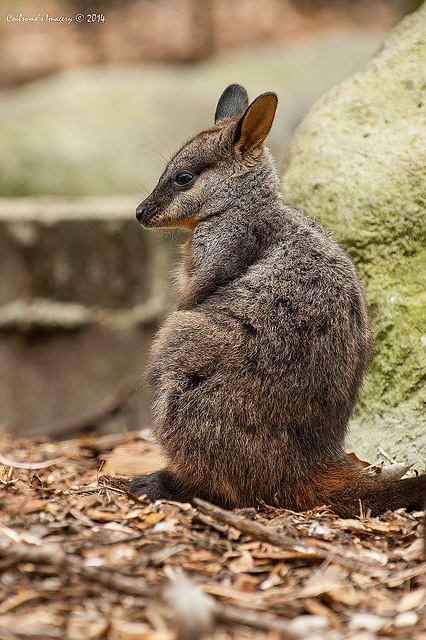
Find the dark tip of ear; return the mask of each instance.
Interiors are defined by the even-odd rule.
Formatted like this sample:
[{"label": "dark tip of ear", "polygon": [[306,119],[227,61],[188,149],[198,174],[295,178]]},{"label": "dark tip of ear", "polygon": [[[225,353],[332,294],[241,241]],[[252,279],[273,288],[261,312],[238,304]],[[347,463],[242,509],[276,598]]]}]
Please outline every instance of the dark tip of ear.
[{"label": "dark tip of ear", "polygon": [[217,106],[215,114],[215,122],[226,117],[241,117],[247,109],[249,101],[247,92],[245,88],[238,84],[230,84],[224,91],[220,97]]}]

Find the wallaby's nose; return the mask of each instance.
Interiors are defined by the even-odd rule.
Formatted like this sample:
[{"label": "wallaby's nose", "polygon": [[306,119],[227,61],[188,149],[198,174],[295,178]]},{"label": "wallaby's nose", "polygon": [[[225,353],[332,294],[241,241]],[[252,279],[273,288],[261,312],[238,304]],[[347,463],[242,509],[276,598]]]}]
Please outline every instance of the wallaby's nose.
[{"label": "wallaby's nose", "polygon": [[137,208],[136,211],[136,217],[138,221],[138,222],[142,222],[142,219],[146,211],[147,207],[143,201]]}]

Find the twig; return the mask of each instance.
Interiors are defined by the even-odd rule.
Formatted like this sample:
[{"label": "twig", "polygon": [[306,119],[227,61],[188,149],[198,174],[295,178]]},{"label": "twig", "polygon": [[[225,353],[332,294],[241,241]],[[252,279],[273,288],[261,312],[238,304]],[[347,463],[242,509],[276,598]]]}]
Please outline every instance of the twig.
[{"label": "twig", "polygon": [[66,458],[63,456],[42,462],[36,462],[32,463],[28,462],[21,462],[13,460],[3,456],[0,453],[0,463],[6,466],[12,467],[20,469],[33,470],[37,470],[49,467],[58,464]]},{"label": "twig", "polygon": [[86,579],[127,594],[146,597],[155,595],[156,589],[145,584],[141,579],[137,579],[121,574],[115,570],[105,569],[86,565],[82,559],[61,549],[58,545],[53,544],[33,545],[22,543],[15,543],[8,541],[6,537],[0,533],[0,557],[5,557],[16,562],[28,562],[40,565],[48,565],[67,570],[71,573]]},{"label": "twig", "polygon": [[217,622],[232,625],[241,625],[246,626],[260,630],[277,632],[283,640],[291,640],[297,636],[288,631],[288,619],[278,617],[268,613],[253,611],[246,609],[242,610],[232,606],[215,603],[212,607],[214,617]]},{"label": "twig", "polygon": [[194,498],[193,502],[199,510],[218,521],[231,526],[242,532],[262,541],[287,550],[299,550],[305,553],[315,554],[317,550],[303,542],[299,542],[296,538],[289,536],[276,533],[260,523],[221,508],[198,498]]},{"label": "twig", "polygon": [[395,464],[398,462],[393,458],[380,446],[378,447],[378,451],[389,463],[394,464]]},{"label": "twig", "polygon": [[381,567],[374,563],[367,563],[363,560],[349,558],[345,549],[337,551],[336,542],[332,545],[324,541],[317,541],[315,548],[290,536],[276,533],[264,525],[216,506],[198,498],[192,500],[199,510],[218,521],[231,526],[255,539],[271,544],[282,549],[299,552],[306,554],[307,558],[318,559],[333,562],[348,569],[372,575],[381,574]]},{"label": "twig", "polygon": [[150,501],[143,497],[136,495],[129,490],[129,484],[127,479],[117,476],[113,477],[106,474],[99,477],[98,480],[99,486],[105,489],[115,488],[118,491],[127,495],[131,499],[137,503],[144,504],[144,505],[149,504]]},{"label": "twig", "polygon": [[124,495],[128,495],[126,491],[118,487],[111,485],[103,484],[100,480],[98,486],[94,487],[83,487],[76,489],[70,488],[67,492],[71,495],[88,494],[86,495],[93,494],[104,494],[106,490]]}]

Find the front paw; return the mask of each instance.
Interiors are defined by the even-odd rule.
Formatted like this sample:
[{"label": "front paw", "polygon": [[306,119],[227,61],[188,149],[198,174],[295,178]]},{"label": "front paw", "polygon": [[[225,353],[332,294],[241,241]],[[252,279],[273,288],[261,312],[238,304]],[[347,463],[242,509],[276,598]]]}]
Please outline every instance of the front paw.
[{"label": "front paw", "polygon": [[132,479],[129,484],[130,493],[140,496],[144,496],[150,501],[161,500],[173,500],[183,502],[189,501],[194,496],[191,492],[184,488],[175,475],[168,470],[164,469],[144,476],[139,476]]}]

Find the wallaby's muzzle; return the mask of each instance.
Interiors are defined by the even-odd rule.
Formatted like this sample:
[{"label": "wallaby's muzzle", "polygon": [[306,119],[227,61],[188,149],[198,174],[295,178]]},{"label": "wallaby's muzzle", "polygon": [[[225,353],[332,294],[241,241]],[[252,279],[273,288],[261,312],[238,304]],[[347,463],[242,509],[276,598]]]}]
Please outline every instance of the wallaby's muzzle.
[{"label": "wallaby's muzzle", "polygon": [[147,210],[147,206],[144,201],[140,203],[136,210],[136,217],[138,221],[139,222],[143,224],[143,221]]},{"label": "wallaby's muzzle", "polygon": [[159,218],[159,213],[156,206],[152,201],[151,196],[149,196],[141,203],[140,203],[136,210],[136,217],[139,223],[140,223],[145,227],[154,227],[158,226]]}]

